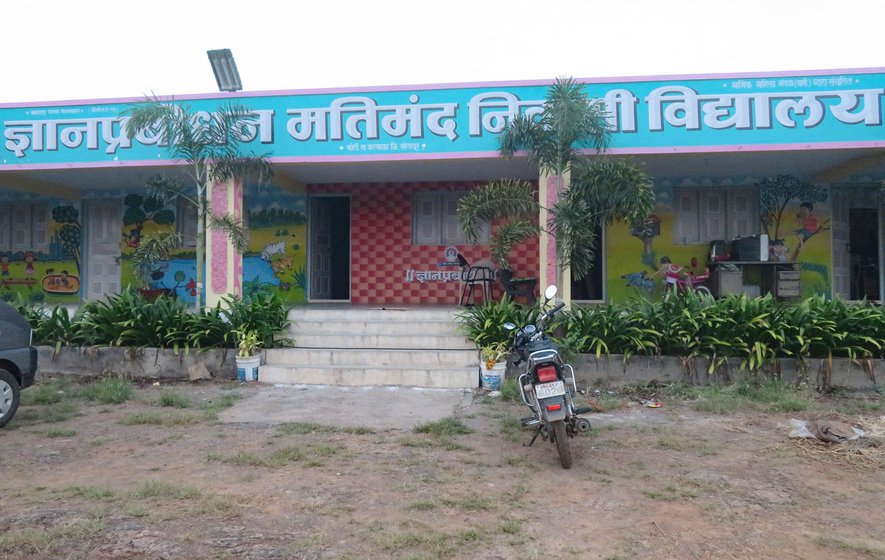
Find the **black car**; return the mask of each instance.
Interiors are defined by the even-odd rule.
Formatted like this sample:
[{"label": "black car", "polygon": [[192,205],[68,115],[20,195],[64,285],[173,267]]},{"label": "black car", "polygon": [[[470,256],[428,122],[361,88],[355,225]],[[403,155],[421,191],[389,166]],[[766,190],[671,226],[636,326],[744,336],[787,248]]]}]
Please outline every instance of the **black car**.
[{"label": "black car", "polygon": [[29,323],[12,306],[0,300],[0,428],[9,423],[14,416],[19,404],[21,389],[31,386],[34,382],[37,365],[37,350],[32,345],[32,330]]}]

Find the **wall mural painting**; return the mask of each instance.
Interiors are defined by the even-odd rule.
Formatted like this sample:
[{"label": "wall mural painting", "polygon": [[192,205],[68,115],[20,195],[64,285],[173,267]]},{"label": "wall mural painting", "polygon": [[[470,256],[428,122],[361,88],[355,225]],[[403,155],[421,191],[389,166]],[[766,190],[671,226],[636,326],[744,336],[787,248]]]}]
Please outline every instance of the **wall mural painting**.
[{"label": "wall mural painting", "polygon": [[[709,272],[710,243],[677,243],[675,239],[676,212],[674,208],[674,188],[669,185],[656,185],[657,205],[645,226],[631,228],[627,223],[618,222],[608,227],[606,234],[606,276],[608,300],[618,302],[637,297],[654,299],[662,297],[667,276],[677,274],[684,280],[686,273],[701,277]],[[756,234],[767,234],[769,238],[769,259],[796,263],[796,269],[801,271],[801,296],[806,297],[817,294],[831,295],[830,265],[832,257],[831,224],[828,189],[801,181],[791,176],[778,176],[757,182],[760,223]],[[745,277],[749,283],[755,282],[752,272]],[[669,263],[660,262],[666,256]]]},{"label": "wall mural painting", "polygon": [[801,273],[802,297],[818,294],[830,296],[832,292],[830,265],[832,258],[831,213],[829,205],[829,190],[825,187],[805,182],[789,175],[781,175],[759,181],[760,208],[763,232],[768,234],[771,241],[771,257],[777,260],[796,262]]},{"label": "wall mural painting", "polygon": [[[35,303],[62,304],[79,302],[81,269],[80,252],[81,226],[79,220],[80,211],[79,206],[57,201],[42,202],[33,204],[32,222],[26,226],[29,231],[27,247],[19,246],[14,250],[7,248],[0,250],[0,299],[11,302],[20,298]],[[42,222],[39,215],[42,210],[46,211],[46,222]],[[22,210],[13,205],[10,209],[14,212]]]},{"label": "wall mural painting", "polygon": [[277,290],[289,303],[305,303],[307,293],[306,257],[307,245],[307,195],[303,192],[292,192],[274,187],[250,187],[246,193],[246,205],[248,209],[249,247],[243,258],[243,291],[246,296],[252,291],[269,287]]},{"label": "wall mural painting", "polygon": [[194,304],[196,292],[196,260],[194,244],[195,240],[185,237],[180,248],[172,252],[167,258],[150,264],[144,278],[138,278],[132,260],[132,254],[145,239],[175,232],[178,227],[175,210],[158,197],[140,194],[129,194],[124,198],[123,225],[121,237],[121,277],[122,285],[136,287],[146,299],[152,300],[161,295],[171,296],[190,304]]}]

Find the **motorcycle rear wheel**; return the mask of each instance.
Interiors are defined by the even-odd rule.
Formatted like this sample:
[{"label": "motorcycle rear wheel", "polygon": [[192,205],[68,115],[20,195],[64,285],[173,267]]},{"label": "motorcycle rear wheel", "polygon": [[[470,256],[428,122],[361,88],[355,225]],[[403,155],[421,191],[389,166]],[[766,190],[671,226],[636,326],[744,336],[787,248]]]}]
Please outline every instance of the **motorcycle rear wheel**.
[{"label": "motorcycle rear wheel", "polygon": [[553,436],[558,452],[562,468],[567,469],[571,468],[572,464],[572,457],[565,425],[564,421],[560,420],[552,423],[553,432]]}]

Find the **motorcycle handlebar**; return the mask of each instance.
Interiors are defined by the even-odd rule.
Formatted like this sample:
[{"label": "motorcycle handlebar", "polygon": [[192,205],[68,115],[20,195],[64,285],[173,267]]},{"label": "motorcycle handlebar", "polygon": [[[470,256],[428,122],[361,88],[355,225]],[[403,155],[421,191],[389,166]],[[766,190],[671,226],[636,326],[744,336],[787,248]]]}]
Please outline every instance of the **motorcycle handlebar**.
[{"label": "motorcycle handlebar", "polygon": [[545,320],[550,319],[552,319],[558,311],[565,307],[565,303],[561,302],[549,311],[544,314],[544,316]]},{"label": "motorcycle handlebar", "polygon": [[540,335],[546,321],[550,319],[559,311],[565,307],[565,303],[561,302],[553,308],[542,315],[537,324],[537,330],[535,333],[534,337],[530,337],[522,328],[518,330],[513,342],[514,347],[517,347],[527,342],[531,339],[539,335]]}]

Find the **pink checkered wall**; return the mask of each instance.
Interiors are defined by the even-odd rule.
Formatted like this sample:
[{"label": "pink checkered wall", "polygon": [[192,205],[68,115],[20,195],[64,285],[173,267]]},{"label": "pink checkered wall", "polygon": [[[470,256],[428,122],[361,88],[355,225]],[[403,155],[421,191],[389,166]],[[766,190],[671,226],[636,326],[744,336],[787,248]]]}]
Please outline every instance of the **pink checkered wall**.
[{"label": "pink checkered wall", "polygon": [[[411,245],[412,194],[416,192],[467,190],[476,183],[419,183],[370,183],[309,185],[309,194],[349,194],[351,198],[351,302],[355,304],[440,304],[453,305],[458,303],[460,286],[458,282],[431,281],[422,283],[417,280],[407,281],[406,270],[457,270],[457,268],[439,268],[438,263],[445,260],[445,245]],[[535,237],[513,248],[511,255],[511,266],[516,276],[538,276],[538,241]],[[489,258],[489,245],[461,245],[456,247],[470,263]],[[501,297],[501,285],[493,287],[493,299]],[[478,288],[475,296],[481,300]]]}]

